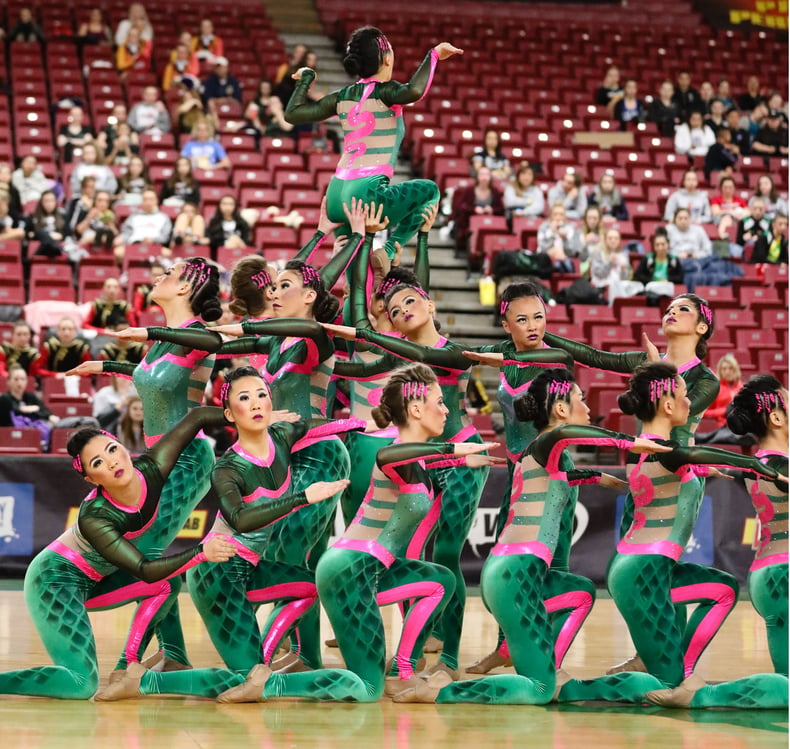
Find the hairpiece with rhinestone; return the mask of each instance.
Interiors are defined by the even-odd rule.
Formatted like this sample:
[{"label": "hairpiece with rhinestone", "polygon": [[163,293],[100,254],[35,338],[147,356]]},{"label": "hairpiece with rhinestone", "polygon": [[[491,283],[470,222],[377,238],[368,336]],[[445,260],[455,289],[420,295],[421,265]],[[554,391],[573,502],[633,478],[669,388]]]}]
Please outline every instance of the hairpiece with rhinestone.
[{"label": "hairpiece with rhinestone", "polygon": [[786,406],[785,401],[781,393],[775,392],[769,393],[756,393],[755,396],[757,403],[757,413],[766,412],[770,413],[770,412],[780,405],[783,410],[786,410]]},{"label": "hairpiece with rhinestone", "polygon": [[221,387],[220,392],[220,400],[223,405],[227,403],[229,397],[229,393],[231,385],[231,382],[224,382]]},{"label": "hairpiece with rhinestone", "polygon": [[320,281],[320,276],[313,266],[305,264],[306,265],[302,265],[301,270],[303,285],[310,285]]},{"label": "hairpiece with rhinestone", "polygon": [[402,384],[402,394],[405,399],[424,398],[427,392],[427,386],[426,384],[414,381],[410,381]]},{"label": "hairpiece with rhinestone", "polygon": [[712,324],[713,317],[711,308],[706,304],[703,303],[699,305],[699,312],[708,325]]},{"label": "hairpiece with rhinestone", "polygon": [[382,36],[377,36],[377,42],[380,49],[385,52],[390,51],[391,47],[386,37]]},{"label": "hairpiece with rhinestone", "polygon": [[502,300],[500,304],[500,315],[504,317],[506,313],[509,306],[509,302],[504,300]]},{"label": "hairpiece with rhinestone", "polygon": [[572,382],[568,381],[552,380],[549,387],[549,394],[567,395],[570,391],[572,387]]},{"label": "hairpiece with rhinestone", "polygon": [[272,285],[272,279],[270,275],[265,269],[255,274],[251,275],[251,279],[256,285],[257,289],[263,289],[267,287]]},{"label": "hairpiece with rhinestone", "polygon": [[651,402],[657,401],[666,394],[674,394],[677,384],[674,378],[664,378],[662,379],[650,381],[650,398]]}]

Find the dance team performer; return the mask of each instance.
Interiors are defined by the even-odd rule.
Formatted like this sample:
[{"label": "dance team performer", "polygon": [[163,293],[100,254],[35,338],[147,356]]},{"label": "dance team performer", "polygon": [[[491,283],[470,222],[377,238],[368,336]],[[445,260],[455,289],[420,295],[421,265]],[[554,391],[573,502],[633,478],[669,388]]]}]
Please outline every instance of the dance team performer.
[{"label": "dance team performer", "polygon": [[670,450],[648,440],[635,438],[589,425],[589,411],[582,392],[566,368],[553,368],[540,373],[514,404],[516,417],[532,423],[539,433],[517,460],[513,481],[511,502],[506,524],[483,567],[481,575],[481,593],[484,603],[500,624],[509,643],[516,674],[495,675],[441,686],[433,676],[392,697],[395,702],[476,702],[490,704],[545,704],[555,696],[558,663],[555,659],[555,638],[545,600],[583,598],[587,605],[575,605],[560,635],[563,656],[592,608],[591,581],[550,567],[560,532],[572,532],[561,523],[567,503],[576,500],[570,484],[595,481],[618,488],[625,485],[621,481],[592,470],[577,470],[565,448],[572,444],[604,444],[646,452]]},{"label": "dance team performer", "polygon": [[398,442],[379,451],[366,500],[341,538],[321,557],[316,570],[317,592],[332,624],[346,669],[326,669],[305,673],[275,673],[262,664],[251,670],[246,683],[219,696],[219,702],[245,702],[266,700],[275,697],[302,697],[322,700],[367,702],[378,701],[385,688],[385,639],[379,606],[408,600],[412,602],[405,619],[398,656],[400,678],[406,682],[415,678],[412,667],[432,624],[451,595],[455,584],[454,575],[443,566],[410,558],[409,546],[422,547],[438,514],[430,469],[447,464],[491,465],[490,457],[474,455],[494,445],[490,443],[426,443],[442,433],[448,414],[441,389],[431,369],[422,365],[410,365],[394,372],[383,391],[380,405],[373,412],[380,426],[392,422],[398,427]]},{"label": "dance team performer", "polygon": [[143,455],[133,459],[114,436],[90,426],[74,433],[66,445],[76,470],[97,487],[81,503],[77,522],[34,558],[26,573],[24,586],[25,602],[42,641],[55,665],[0,673],[0,693],[45,696],[66,699],[89,699],[96,691],[99,679],[95,643],[85,603],[93,596],[94,608],[104,607],[95,594],[96,582],[120,568],[135,582],[117,589],[108,597],[112,606],[139,600],[125,654],[128,663],[138,663],[145,631],[174,601],[172,582],[181,572],[203,561],[224,562],[237,553],[229,538],[220,535],[185,552],[162,558],[148,558],[130,541],[148,527],[162,511],[161,498],[179,456],[202,427],[225,423],[220,409],[202,408],[194,410]]},{"label": "dance team performer", "polygon": [[[219,512],[207,539],[218,536],[229,538],[238,554],[228,566],[208,564],[200,575],[188,574],[188,585],[197,609],[203,619],[215,648],[227,665],[227,669],[214,668],[165,673],[148,672],[138,664],[129,667],[124,677],[99,693],[102,700],[115,700],[148,694],[171,693],[213,698],[230,687],[243,683],[250,669],[260,662],[270,664],[279,641],[300,617],[318,601],[313,574],[306,566],[297,567],[273,561],[258,562],[268,538],[271,524],[307,505],[331,498],[346,485],[346,481],[312,483],[305,491],[294,492],[289,458],[298,441],[365,425],[356,422],[316,420],[292,423],[271,423],[272,409],[269,388],[254,367],[246,366],[229,372],[221,394],[225,417],[238,430],[238,440],[216,463],[211,480],[219,501]],[[270,631],[271,641],[262,643],[254,610],[262,603],[280,599],[290,599]]]},{"label": "dance team performer", "polygon": [[[760,524],[760,540],[748,576],[749,595],[755,609],[765,620],[769,652],[776,673],[755,675],[710,686],[698,674],[693,674],[675,689],[648,691],[647,698],[650,702],[669,707],[697,708],[706,707],[764,708],[788,708],[788,533],[787,529],[788,507],[787,482],[758,477],[746,480]],[[784,476],[788,475],[788,439],[787,392],[774,376],[758,375],[750,379],[729,405],[727,411],[727,424],[735,434],[753,434],[758,440],[757,458]]]},{"label": "dance team performer", "polygon": [[[317,75],[312,68],[300,68],[292,77],[298,82],[285,111],[285,120],[295,125],[315,122],[339,115],[344,133],[344,150],[327,191],[327,212],[332,221],[344,223],[342,205],[350,203],[352,197],[384,206],[384,214],[389,220],[391,232],[385,247],[390,260],[396,254],[395,242],[404,246],[418,231],[424,209],[439,202],[439,189],[433,181],[424,179],[409,180],[395,185],[391,183],[404,131],[403,106],[422,100],[429,89],[437,63],[463,51],[446,42],[436,45],[427,55],[409,83],[403,84],[392,80],[395,53],[385,35],[375,27],[368,26],[355,29],[347,43],[343,65],[350,77],[360,77],[357,82],[314,101],[309,98],[309,89]],[[342,233],[350,233],[345,226]]]},{"label": "dance team performer", "polygon": [[[632,524],[618,544],[607,573],[607,586],[648,672],[625,671],[586,681],[569,680],[559,691],[559,702],[595,699],[643,702],[648,691],[677,686],[693,673],[694,666],[730,612],[738,591],[733,577],[725,572],[678,561],[691,536],[698,515],[698,492],[695,482],[697,473],[704,475],[710,466],[733,466],[774,480],[779,472],[755,458],[709,447],[681,446],[670,437],[673,429],[688,422],[690,405],[685,382],[674,365],[657,361],[639,366],[630,380],[629,390],[617,399],[624,414],[634,414],[642,423],[642,436],[673,447],[672,452],[640,457],[628,478],[635,506]],[[675,607],[675,591],[680,591],[684,601],[699,603],[687,631],[679,619]]]}]

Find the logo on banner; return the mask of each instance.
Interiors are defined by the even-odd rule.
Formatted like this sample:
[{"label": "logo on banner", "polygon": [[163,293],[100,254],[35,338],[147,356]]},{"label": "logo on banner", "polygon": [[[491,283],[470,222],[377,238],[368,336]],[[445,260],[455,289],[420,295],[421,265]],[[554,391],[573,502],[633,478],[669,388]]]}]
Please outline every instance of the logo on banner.
[{"label": "logo on banner", "polygon": [[0,556],[7,556],[30,555],[33,549],[33,504],[34,488],[32,484],[12,483],[0,483]]}]

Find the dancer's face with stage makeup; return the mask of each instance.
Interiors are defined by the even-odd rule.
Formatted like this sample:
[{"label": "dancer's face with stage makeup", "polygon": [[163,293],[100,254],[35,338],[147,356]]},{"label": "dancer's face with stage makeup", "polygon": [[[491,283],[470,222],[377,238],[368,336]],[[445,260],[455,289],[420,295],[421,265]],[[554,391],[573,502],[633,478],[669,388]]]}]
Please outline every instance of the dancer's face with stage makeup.
[{"label": "dancer's face with stage makeup", "polygon": [[438,384],[432,384],[429,389],[424,399],[415,399],[409,403],[408,411],[410,416],[419,418],[421,426],[428,432],[429,436],[435,437],[441,435],[444,429],[449,410],[445,404],[442,390]]},{"label": "dancer's face with stage makeup", "polygon": [[316,296],[315,290],[304,286],[301,272],[296,270],[284,270],[278,277],[272,288],[271,299],[274,317],[309,317],[311,307],[315,300]]},{"label": "dancer's face with stage makeup", "polygon": [[697,305],[691,300],[685,297],[678,297],[670,303],[662,318],[662,330],[667,337],[687,335],[703,336],[708,330],[707,322],[701,321]]},{"label": "dancer's face with stage makeup", "polygon": [[553,412],[549,427],[559,426],[566,424],[585,425],[590,423],[590,410],[586,403],[584,394],[578,384],[574,383],[571,388],[569,397],[569,401],[559,399],[554,402],[552,409]]},{"label": "dancer's face with stage makeup", "polygon": [[690,412],[690,401],[687,395],[687,389],[685,381],[678,375],[676,378],[676,384],[675,393],[664,397],[669,398],[672,406],[670,416],[671,425],[674,427],[686,424],[688,420]]},{"label": "dancer's face with stage makeup", "polygon": [[389,301],[388,313],[394,329],[406,337],[417,332],[425,325],[433,325],[433,317],[434,307],[433,302],[420,294],[412,288],[408,288],[395,293]]},{"label": "dancer's face with stage makeup", "polygon": [[517,350],[521,351],[539,348],[543,346],[543,340],[546,330],[546,309],[540,297],[522,297],[514,300],[509,303],[502,322],[502,327],[511,337]]},{"label": "dancer's face with stage makeup", "polygon": [[102,487],[112,494],[126,486],[134,477],[134,470],[130,454],[127,449],[116,440],[101,433],[85,444],[80,453],[80,457],[83,467],[84,475],[87,481]]},{"label": "dancer's face with stage makeup", "polygon": [[179,280],[185,269],[185,264],[181,262],[177,262],[161,275],[154,282],[154,287],[151,293],[151,299],[158,303],[170,301],[181,293],[186,293],[189,289],[189,285],[187,281]]},{"label": "dancer's face with stage makeup", "polygon": [[248,376],[234,380],[231,384],[227,405],[224,410],[225,416],[228,421],[234,424],[239,432],[261,432],[266,430],[270,424],[272,408],[270,392],[264,380],[260,377]]}]

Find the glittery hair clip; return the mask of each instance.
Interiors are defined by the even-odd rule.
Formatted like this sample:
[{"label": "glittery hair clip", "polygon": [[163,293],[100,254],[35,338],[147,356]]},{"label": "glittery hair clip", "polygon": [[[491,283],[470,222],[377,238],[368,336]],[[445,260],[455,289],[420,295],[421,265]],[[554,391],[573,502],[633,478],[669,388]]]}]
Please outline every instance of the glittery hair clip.
[{"label": "glittery hair clip", "polygon": [[272,285],[272,279],[270,275],[265,269],[255,274],[251,275],[251,279],[256,285],[257,289],[263,289],[267,287]]},{"label": "glittery hair clip", "polygon": [[427,395],[428,386],[424,383],[413,381],[402,383],[402,394],[405,399],[423,398]]},{"label": "glittery hair clip", "polygon": [[777,392],[773,392],[769,393],[756,393],[755,396],[757,403],[757,413],[761,413],[764,412],[769,413],[779,406],[786,411],[786,406],[785,401],[781,393]]},{"label": "glittery hair clip", "polygon": [[509,306],[509,302],[504,300],[502,300],[500,304],[500,315],[504,317],[506,313]]},{"label": "glittery hair clip", "polygon": [[549,387],[549,394],[556,394],[560,396],[566,396],[571,390],[573,383],[569,381],[552,380]]},{"label": "glittery hair clip", "polygon": [[317,283],[321,281],[319,274],[313,266],[305,264],[301,266],[301,271],[303,283],[304,286],[309,286]]},{"label": "glittery hair clip", "polygon": [[383,297],[397,284],[397,280],[393,277],[385,277],[379,285],[376,292],[377,296]]},{"label": "glittery hair clip", "polygon": [[713,318],[712,311],[709,306],[703,303],[699,305],[699,312],[708,325],[711,325]]},{"label": "glittery hair clip", "polygon": [[387,52],[391,50],[391,47],[386,37],[382,36],[377,36],[377,41],[380,51]]},{"label": "glittery hair clip", "polygon": [[[84,470],[80,455],[79,454],[73,458],[72,463],[73,467],[76,471],[80,473],[84,473]],[[104,435],[114,441],[117,441],[117,437],[114,435],[104,430],[100,430],[100,434]]]},{"label": "glittery hair clip", "polygon": [[220,391],[220,400],[223,405],[227,403],[229,396],[230,389],[231,383],[226,381],[222,385]]},{"label": "glittery hair clip", "polygon": [[677,386],[676,380],[673,378],[663,378],[665,379],[654,380],[650,382],[650,399],[652,403],[659,400],[666,394],[674,394]]}]

